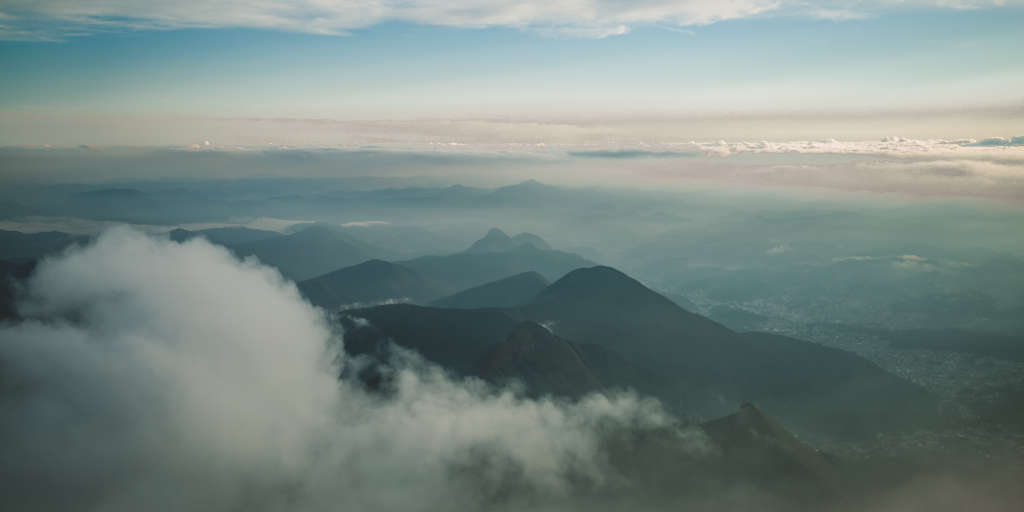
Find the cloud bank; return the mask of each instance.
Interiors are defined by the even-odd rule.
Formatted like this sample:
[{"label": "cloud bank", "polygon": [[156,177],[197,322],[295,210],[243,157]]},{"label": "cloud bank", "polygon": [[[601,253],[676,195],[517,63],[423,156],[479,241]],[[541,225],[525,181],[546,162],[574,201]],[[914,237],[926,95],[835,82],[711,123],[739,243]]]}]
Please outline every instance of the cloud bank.
[{"label": "cloud bank", "polygon": [[839,21],[866,18],[886,9],[919,7],[968,9],[1021,4],[1015,0],[920,0],[914,1],[880,0],[856,2],[775,0],[643,0],[624,2],[605,0],[564,0],[512,2],[493,0],[466,0],[454,2],[431,0],[381,0],[369,2],[350,0],[274,0],[251,2],[237,0],[160,2],[140,0],[9,0],[0,7],[0,39],[55,39],[109,30],[243,27],[331,35],[337,35],[386,21],[398,21],[429,25],[466,28],[503,27],[534,30],[572,37],[602,37],[625,34],[635,27],[655,25],[685,27],[769,14],[798,16]]},{"label": "cloud bank", "polygon": [[781,153],[904,156],[918,157],[925,156],[971,156],[984,157],[995,156],[1024,157],[1024,136],[1006,137],[992,137],[979,140],[974,138],[950,139],[916,139],[893,136],[876,140],[840,141],[835,139],[795,141],[739,141],[691,142],[687,144],[680,144],[684,150],[697,150],[709,155],[727,156],[748,153]]},{"label": "cloud bank", "polygon": [[[393,386],[384,397],[336,375],[359,364],[341,355],[337,333],[278,273],[253,261],[239,262],[222,249],[199,239],[179,244],[122,228],[106,232],[92,245],[42,263],[19,309],[28,320],[0,328],[0,477],[6,484],[0,508],[58,510],[475,510],[499,502],[510,509],[543,503],[557,503],[577,487],[616,488],[618,477],[598,448],[601,431],[614,426],[664,426],[668,420],[656,405],[631,398],[594,396],[574,404],[525,400],[491,390],[479,382],[456,382],[409,354],[393,370]],[[699,435],[691,440],[695,451],[705,446]]]}]

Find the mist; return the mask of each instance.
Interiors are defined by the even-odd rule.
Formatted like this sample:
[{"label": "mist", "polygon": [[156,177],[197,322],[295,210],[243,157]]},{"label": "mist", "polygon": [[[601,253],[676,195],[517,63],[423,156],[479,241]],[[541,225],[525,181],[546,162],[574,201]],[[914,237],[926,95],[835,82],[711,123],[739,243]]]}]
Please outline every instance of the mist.
[{"label": "mist", "polygon": [[[4,509],[152,510],[400,510],[477,509],[488,505],[524,509],[561,503],[582,488],[611,489],[625,485],[599,445],[601,436],[618,428],[663,429],[672,421],[656,403],[629,395],[594,395],[573,403],[549,399],[527,400],[476,381],[456,381],[410,352],[392,362],[392,386],[386,394],[368,392],[356,381],[337,377],[360,363],[340,351],[340,331],[326,323],[324,313],[301,300],[294,285],[255,261],[239,261],[222,248],[197,240],[179,244],[122,228],[107,231],[92,244],[43,261],[29,283],[19,307],[26,320],[1,329],[0,476],[5,483]],[[675,435],[697,455],[710,450],[698,430],[678,429]]]}]

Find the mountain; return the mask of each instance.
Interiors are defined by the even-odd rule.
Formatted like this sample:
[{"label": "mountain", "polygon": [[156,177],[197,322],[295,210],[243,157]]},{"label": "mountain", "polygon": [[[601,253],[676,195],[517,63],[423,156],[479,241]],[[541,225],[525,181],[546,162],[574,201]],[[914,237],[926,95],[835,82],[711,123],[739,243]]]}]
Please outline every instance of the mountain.
[{"label": "mountain", "polygon": [[299,290],[311,303],[332,311],[340,306],[354,304],[370,304],[391,299],[415,302],[437,296],[436,288],[424,280],[417,272],[404,266],[379,260],[370,260],[359,264],[344,268],[298,283]]},{"label": "mountain", "polygon": [[[633,389],[650,395],[664,385],[617,353],[599,345],[572,342],[556,336],[547,329],[532,322],[523,322],[521,314],[516,309],[452,309],[396,304],[348,310],[340,318],[345,330],[345,350],[353,355],[374,355],[386,361],[389,356],[388,344],[392,342],[413,350],[457,375],[479,377],[499,385],[515,379],[523,384],[527,394],[534,396],[548,394],[577,396],[584,389],[588,391]],[[557,373],[562,373],[573,378],[558,377]]]},{"label": "mountain", "polygon": [[400,262],[399,263],[416,271],[426,279],[441,286],[445,293],[452,293],[501,279],[513,275],[531,271],[539,273],[546,279],[557,279],[571,270],[594,264],[578,255],[554,250],[545,250],[526,244],[501,252],[473,253],[467,252],[444,256],[426,256]]},{"label": "mountain", "polygon": [[315,224],[292,234],[273,237],[235,245],[230,248],[240,257],[256,256],[261,262],[275,267],[287,278],[299,281],[322,275],[337,269],[381,256],[381,251],[358,240],[340,228],[319,224]]},{"label": "mountain", "polygon": [[389,343],[393,342],[402,347],[414,350],[427,359],[441,365],[457,375],[467,376],[475,374],[480,362],[492,347],[506,340],[509,334],[523,320],[508,311],[495,309],[462,310],[425,307],[406,304],[395,304],[346,311],[339,319],[345,329],[344,346],[346,352],[355,355],[374,355],[386,357]]},{"label": "mountain", "polygon": [[468,289],[434,301],[432,305],[438,307],[471,309],[476,308],[507,308],[520,306],[530,302],[550,284],[544,277],[536,272],[529,271]]},{"label": "mountain", "polygon": [[735,403],[754,401],[770,406],[790,423],[812,431],[819,430],[851,436],[868,435],[880,429],[899,428],[935,417],[935,400],[922,389],[891,374],[855,354],[782,336],[760,333],[738,334],[704,317],[686,311],[621,272],[607,267],[595,267],[573,271],[540,293],[534,303],[523,308],[524,317],[553,326],[556,334],[571,340],[599,344],[617,352],[671,385],[657,394],[669,407],[715,417]]},{"label": "mountain", "polygon": [[166,206],[153,196],[138,189],[117,187],[82,191],[71,195],[64,200],[60,210],[62,214],[71,216],[107,220],[116,220],[128,222],[149,222],[158,223],[158,216],[152,214],[157,211],[162,215]]},{"label": "mountain", "polygon": [[37,264],[37,260],[0,260],[0,321],[17,319],[18,315],[15,305],[19,284],[30,275]]},{"label": "mountain", "polygon": [[523,246],[531,246],[537,249],[546,250],[552,249],[542,238],[536,235],[528,233],[521,233],[511,237],[501,230],[497,228],[491,228],[485,236],[474,243],[464,252],[471,253],[480,253],[501,252],[511,250]]},{"label": "mountain", "polygon": [[[623,273],[605,266],[575,270],[544,289],[531,303],[517,308],[465,310],[408,306],[385,306],[349,312],[368,321],[372,328],[346,331],[346,348],[359,353],[374,353],[390,339],[463,376],[483,372],[483,378],[518,376],[531,392],[578,392],[585,380],[574,378],[575,388],[548,378],[556,373],[548,363],[563,365],[564,375],[582,375],[577,359],[567,357],[565,350],[543,362],[538,347],[557,347],[561,339],[572,346],[589,375],[594,376],[601,389],[632,388],[661,400],[669,409],[682,414],[710,417],[720,416],[742,403],[756,400],[803,434],[854,438],[926,424],[936,419],[937,403],[926,391],[885,371],[855,354],[782,336],[760,333],[737,333],[702,316],[688,312]],[[523,327],[518,337],[510,335],[524,320],[550,327],[551,334]]]},{"label": "mountain", "polygon": [[808,478],[830,483],[835,477],[833,464],[818,451],[801,441],[780,422],[764,413],[758,406],[745,402],[737,413],[703,423],[700,427],[720,448],[724,456],[734,462],[733,467],[740,468],[742,472],[775,479]]},{"label": "mountain", "polygon": [[659,291],[658,293],[667,298],[680,307],[688,311],[693,312],[699,309],[697,305],[685,296],[680,295],[667,292]]},{"label": "mountain", "polygon": [[179,228],[168,232],[168,237],[174,241],[181,242],[198,237],[203,237],[215,244],[230,246],[249,243],[282,236],[279,232],[241,227],[220,227],[193,231]]},{"label": "mountain", "polygon": [[519,381],[525,385],[527,391],[535,396],[549,394],[571,397],[580,397],[588,393],[601,390],[603,386],[586,362],[582,353],[571,343],[554,335],[546,328],[532,322],[523,322],[514,327],[503,342],[492,346],[483,356],[476,367],[474,374],[491,382],[500,383]]},{"label": "mountain", "polygon": [[87,242],[89,237],[54,231],[33,233],[24,233],[17,231],[0,230],[0,259],[14,260],[19,259],[36,259],[64,249],[74,244]]},{"label": "mountain", "polygon": [[497,188],[484,197],[488,205],[510,205],[516,207],[524,207],[534,205],[546,205],[558,204],[569,194],[565,189],[545,184],[531,179],[517,184]]}]

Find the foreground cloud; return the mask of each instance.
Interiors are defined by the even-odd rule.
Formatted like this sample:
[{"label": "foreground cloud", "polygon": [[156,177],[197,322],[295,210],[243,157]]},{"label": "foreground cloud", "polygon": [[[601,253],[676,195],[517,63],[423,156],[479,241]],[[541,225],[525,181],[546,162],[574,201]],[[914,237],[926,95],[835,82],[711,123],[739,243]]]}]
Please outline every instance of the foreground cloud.
[{"label": "foreground cloud", "polygon": [[966,9],[1017,4],[1016,0],[919,0],[915,1],[879,0],[851,3],[827,0],[812,2],[789,0],[644,0],[625,2],[602,0],[566,0],[511,2],[492,0],[470,0],[447,2],[431,0],[361,2],[350,0],[273,0],[255,3],[236,0],[161,2],[141,0],[14,0],[5,2],[0,12],[0,39],[52,39],[106,30],[244,27],[334,35],[386,21],[400,21],[431,25],[468,28],[503,27],[537,30],[575,37],[602,37],[627,33],[634,27],[646,25],[692,26],[771,13],[837,20],[859,19],[892,7],[930,7]]},{"label": "foreground cloud", "polygon": [[[254,261],[239,262],[224,250],[201,240],[178,244],[118,228],[105,233],[91,246],[42,263],[20,308],[29,320],[0,328],[0,475],[7,489],[0,499],[2,509],[164,510],[475,510],[500,498],[508,507],[526,506],[507,497],[509,485],[535,503],[557,501],[582,483],[597,488],[616,485],[616,475],[597,448],[602,428],[618,425],[660,426],[668,420],[653,403],[595,396],[575,404],[525,400],[490,390],[480,383],[451,381],[439,370],[407,354],[394,369],[394,387],[385,397],[336,376],[357,363],[341,356],[338,338],[320,312],[301,300],[294,285]],[[704,445],[698,435],[691,441],[696,451]]]}]

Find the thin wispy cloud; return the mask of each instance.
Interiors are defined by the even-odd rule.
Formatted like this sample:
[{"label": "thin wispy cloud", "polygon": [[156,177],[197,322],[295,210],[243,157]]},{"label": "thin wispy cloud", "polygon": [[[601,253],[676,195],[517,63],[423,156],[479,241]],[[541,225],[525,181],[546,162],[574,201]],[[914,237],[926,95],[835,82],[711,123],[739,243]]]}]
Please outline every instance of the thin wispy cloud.
[{"label": "thin wispy cloud", "polygon": [[599,38],[624,34],[640,26],[687,27],[765,15],[796,16],[840,21],[866,18],[884,10],[914,8],[968,9],[1020,5],[1018,0],[910,1],[881,0],[855,3],[832,1],[811,2],[784,0],[647,0],[624,2],[601,0],[564,0],[513,2],[486,0],[447,2],[432,0],[384,0],[369,2],[349,0],[270,0],[256,3],[238,0],[161,2],[139,0],[9,0],[0,7],[0,38],[8,40],[51,40],[111,30],[153,30],[240,27],[331,35],[338,35],[387,21],[396,21],[437,26],[468,28],[504,27],[529,30],[569,37]]}]

